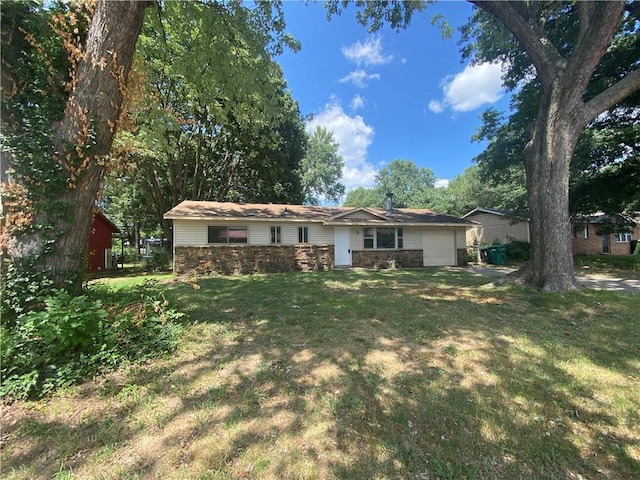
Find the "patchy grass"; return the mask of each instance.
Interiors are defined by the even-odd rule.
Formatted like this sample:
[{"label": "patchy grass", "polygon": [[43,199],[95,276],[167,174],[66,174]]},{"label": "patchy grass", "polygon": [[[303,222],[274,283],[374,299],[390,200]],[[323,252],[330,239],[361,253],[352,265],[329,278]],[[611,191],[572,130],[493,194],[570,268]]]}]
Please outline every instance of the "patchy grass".
[{"label": "patchy grass", "polygon": [[192,319],[173,358],[157,360],[97,379],[44,401],[2,405],[2,477],[10,479],[53,478],[326,479],[497,479],[624,479],[640,477],[640,295],[586,290],[564,294],[545,294],[517,287],[481,288],[486,279],[465,273],[434,269],[396,271],[347,271],[312,274],[282,274],[202,279],[199,290],[178,282],[169,288],[171,296]]},{"label": "patchy grass", "polygon": [[591,273],[601,273],[619,275],[628,277],[631,276],[636,278],[640,276],[640,255],[583,255],[574,257],[574,261],[576,272]]}]

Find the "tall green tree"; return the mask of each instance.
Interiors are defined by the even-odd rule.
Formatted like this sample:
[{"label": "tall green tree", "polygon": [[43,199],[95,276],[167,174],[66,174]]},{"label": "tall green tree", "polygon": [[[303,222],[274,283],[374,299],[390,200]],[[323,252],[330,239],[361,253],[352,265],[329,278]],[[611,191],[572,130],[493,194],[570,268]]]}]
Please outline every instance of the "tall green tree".
[{"label": "tall green tree", "polygon": [[359,207],[370,208],[384,208],[385,196],[381,195],[379,189],[373,188],[358,187],[347,192],[345,200],[343,204],[346,207],[351,207],[355,208]]},{"label": "tall green tree", "polygon": [[[532,260],[509,279],[533,285],[548,291],[564,291],[577,288],[573,266],[571,247],[572,235],[569,214],[569,182],[571,161],[580,135],[586,126],[604,112],[610,109],[640,89],[640,71],[637,60],[620,64],[615,76],[604,79],[598,76],[597,69],[615,50],[619,42],[637,42],[637,3],[620,0],[607,2],[529,2],[471,1],[478,9],[471,27],[465,30],[470,45],[465,51],[465,56],[477,62],[501,60],[507,69],[505,83],[508,88],[515,88],[522,83],[534,82],[540,87],[534,108],[536,113],[527,129],[527,142],[523,152],[531,226]],[[378,29],[385,21],[395,28],[407,27],[414,11],[424,9],[424,3],[400,2],[370,4],[358,1],[360,22],[372,31]],[[329,3],[329,14],[338,12],[349,3],[335,1]],[[637,55],[640,49],[636,48],[632,51]]]},{"label": "tall green tree", "polygon": [[398,208],[430,208],[435,201],[440,198],[435,185],[435,174],[430,169],[419,167],[412,161],[407,159],[396,159],[380,170],[375,177],[375,185],[371,188],[360,188],[350,191],[347,195],[344,205],[354,207],[385,207],[386,193],[393,193],[393,205]]},{"label": "tall green tree", "polygon": [[[297,46],[286,33],[280,3],[258,2],[250,7],[234,2],[206,0],[195,2],[151,2],[130,0],[115,2],[100,0],[96,3],[4,2],[2,6],[2,45],[3,57],[2,80],[2,124],[5,141],[2,162],[11,175],[3,176],[3,204],[2,247],[8,262],[3,271],[3,300],[10,287],[16,296],[34,298],[45,284],[80,291],[86,264],[86,246],[94,207],[104,175],[122,158],[131,161],[148,156],[149,151],[135,147],[134,155],[110,154],[114,136],[123,123],[122,106],[130,92],[129,83],[135,48],[147,6],[154,4],[156,10],[185,9],[180,28],[192,33],[181,38],[157,22],[156,43],[172,43],[178,54],[191,53],[195,60],[190,71],[184,64],[171,64],[161,57],[155,57],[157,68],[171,70],[179,91],[181,81],[204,71],[220,73],[208,84],[202,84],[198,95],[208,95],[218,115],[229,101],[239,101],[237,93],[262,79],[235,74],[248,65],[257,68],[270,62],[269,54],[279,53],[285,45]],[[236,113],[242,126],[251,114],[255,120],[269,118],[262,126],[249,132],[277,138],[280,133],[273,131],[273,106],[281,102],[282,96],[265,94],[260,100],[244,102],[249,107]],[[215,38],[227,43],[232,53],[219,56],[215,50],[197,49],[197,36]],[[172,110],[166,121],[188,124],[192,119]],[[244,17],[244,31],[228,28],[231,17]],[[185,92],[182,101],[195,99],[191,91]],[[284,193],[289,185],[281,185],[278,190]],[[252,36],[244,32],[260,32]]]},{"label": "tall green tree", "polygon": [[424,206],[428,201],[429,195],[429,191],[435,189],[435,174],[430,169],[418,167],[413,161],[405,159],[396,159],[380,170],[376,175],[376,188],[384,200],[387,191],[393,194],[394,205],[399,208],[418,207]]},{"label": "tall green tree", "polygon": [[119,120],[137,39],[148,3],[135,1],[109,2],[100,0],[92,10],[80,5],[48,4],[44,6],[31,4],[3,5],[3,30],[3,128],[8,154],[3,156],[3,167],[11,170],[3,197],[6,216],[3,226],[3,246],[11,265],[4,270],[9,285],[17,286],[20,279],[31,278],[31,287],[48,277],[55,286],[80,290],[86,262],[87,243],[95,200],[108,162],[107,158]]},{"label": "tall green tree", "polygon": [[533,284],[545,290],[560,291],[577,288],[573,267],[569,199],[569,184],[572,159],[581,134],[587,125],[640,88],[640,72],[636,47],[636,58],[633,62],[622,61],[615,74],[605,80],[599,77],[599,69],[615,52],[620,42],[635,41],[637,30],[637,17],[633,9],[625,11],[626,2],[574,2],[530,3],[489,1],[475,3],[481,11],[476,14],[467,38],[475,38],[465,53],[480,61],[502,60],[507,66],[506,85],[513,88],[520,82],[535,83],[538,93],[535,104],[536,112],[528,126],[523,158],[527,177],[528,203],[531,221],[532,259],[514,278],[518,281]]},{"label": "tall green tree", "polygon": [[570,183],[570,209],[573,214],[587,214],[602,211],[613,214],[640,210],[640,131],[640,115],[637,107],[640,103],[640,92],[631,97],[634,105],[627,101],[625,107],[620,106],[597,119],[582,134],[573,158]]},{"label": "tall green tree", "polygon": [[526,211],[526,195],[524,170],[519,166],[508,167],[502,171],[499,180],[493,178],[483,173],[481,165],[473,165],[452,179],[448,186],[435,189],[428,207],[433,210],[457,216],[461,216],[478,207],[493,208],[504,210]]},{"label": "tall green tree", "polygon": [[340,202],[345,192],[345,186],[340,182],[344,165],[344,160],[338,153],[339,145],[333,136],[332,132],[321,126],[317,126],[309,137],[306,155],[301,161],[300,170],[302,185],[306,204],[315,205],[319,204],[321,199],[336,203]]},{"label": "tall green tree", "polygon": [[120,143],[124,155],[132,167],[123,173],[140,194],[144,205],[162,227],[167,238],[171,238],[170,223],[162,221],[163,214],[182,200],[195,200],[302,203],[302,189],[298,173],[299,163],[305,152],[306,138],[303,119],[286,86],[281,69],[271,58],[271,54],[279,52],[283,43],[296,47],[288,38],[277,38],[278,45],[271,45],[271,30],[254,18],[255,12],[238,3],[208,5],[192,2],[168,2],[149,14],[141,36],[136,67],[139,76],[145,80],[142,90],[143,102],[139,101],[130,109],[134,128],[121,134]]},{"label": "tall green tree", "polygon": [[[639,209],[638,191],[640,176],[638,160],[640,153],[640,119],[635,106],[640,100],[640,93],[635,93],[610,111],[591,122],[581,134],[571,162],[569,190],[569,210],[572,215],[589,214],[598,211],[604,211],[612,214]],[[523,190],[526,181],[524,173],[523,152],[527,142],[527,127],[536,113],[535,107],[539,93],[537,84],[533,83],[524,87],[512,97],[512,113],[508,118],[491,108],[482,114],[483,124],[474,138],[478,140],[488,140],[488,147],[473,160],[478,163],[486,182],[493,186],[512,187],[514,192]],[[526,209],[526,194],[524,200],[519,209]],[[518,173],[514,177],[509,172]],[[610,62],[606,68],[611,69]]]}]

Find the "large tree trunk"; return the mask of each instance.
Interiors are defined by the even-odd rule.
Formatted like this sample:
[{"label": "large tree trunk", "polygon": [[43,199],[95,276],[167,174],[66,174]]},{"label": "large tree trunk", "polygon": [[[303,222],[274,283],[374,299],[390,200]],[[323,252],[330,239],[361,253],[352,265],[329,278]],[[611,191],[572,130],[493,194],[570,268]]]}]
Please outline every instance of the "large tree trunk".
[{"label": "large tree trunk", "polygon": [[577,2],[576,6],[579,20],[579,31],[569,57],[564,57],[545,33],[546,16],[544,3],[534,3],[470,0],[500,20],[518,41],[531,60],[542,89],[536,118],[531,128],[531,138],[524,152],[531,226],[532,259],[525,267],[507,279],[532,284],[547,291],[564,291],[576,288],[571,245],[571,227],[569,217],[569,167],[579,136],[587,124],[598,115],[640,88],[640,69],[636,69],[585,103],[583,95],[596,68],[604,56],[623,17],[625,2]]},{"label": "large tree trunk", "polygon": [[[47,209],[41,209],[35,220],[36,224],[44,225],[53,223],[53,232],[57,236],[54,252],[44,257],[42,268],[50,271],[57,286],[79,289],[87,260],[87,244],[91,226],[93,210],[105,167],[106,157],[110,150],[117,126],[138,37],[148,2],[100,0],[95,9],[88,33],[84,55],[75,72],[73,88],[67,103],[63,120],[54,126],[56,149],[60,163],[64,165],[70,179],[67,190],[60,193],[61,210],[53,214]],[[11,239],[9,254],[14,258],[34,254],[43,248],[45,242],[44,233],[37,232]]]},{"label": "large tree trunk", "polygon": [[583,126],[572,114],[572,103],[580,99],[581,92],[572,90],[556,82],[549,92],[544,92],[539,105],[538,115],[533,127],[532,137],[524,152],[524,158],[527,177],[527,186],[531,226],[532,256],[530,262],[523,270],[522,274],[527,282],[547,291],[565,291],[577,288],[573,267],[571,227],[569,215],[569,186],[570,164],[577,141]]}]

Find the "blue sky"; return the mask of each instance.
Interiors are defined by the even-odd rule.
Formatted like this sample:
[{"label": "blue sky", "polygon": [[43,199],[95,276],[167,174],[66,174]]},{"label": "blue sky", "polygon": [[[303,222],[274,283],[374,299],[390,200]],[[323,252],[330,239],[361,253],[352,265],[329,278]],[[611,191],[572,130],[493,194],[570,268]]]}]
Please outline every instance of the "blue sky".
[{"label": "blue sky", "polygon": [[287,52],[276,59],[282,67],[293,96],[299,103],[303,115],[314,115],[307,128],[323,125],[334,133],[346,165],[342,180],[347,189],[372,186],[376,172],[394,159],[410,159],[419,166],[431,169],[439,180],[450,180],[472,165],[472,158],[483,150],[485,145],[471,142],[471,137],[481,124],[479,114],[490,105],[504,111],[508,106],[508,97],[501,88],[500,66],[487,64],[474,66],[462,64],[458,46],[459,34],[456,30],[452,39],[442,39],[439,28],[430,24],[434,14],[443,14],[455,29],[466,22],[472,11],[471,5],[460,1],[438,2],[414,18],[409,28],[398,33],[386,27],[371,35],[355,20],[355,9],[351,8],[328,23],[323,5],[290,1],[284,3],[287,30],[302,43],[302,50],[295,54]]}]

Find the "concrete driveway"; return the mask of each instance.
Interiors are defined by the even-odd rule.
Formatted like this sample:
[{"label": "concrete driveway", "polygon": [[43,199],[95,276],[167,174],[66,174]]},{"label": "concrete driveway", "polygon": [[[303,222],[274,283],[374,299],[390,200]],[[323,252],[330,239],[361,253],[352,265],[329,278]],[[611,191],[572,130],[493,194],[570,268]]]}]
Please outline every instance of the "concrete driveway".
[{"label": "concrete driveway", "polygon": [[[602,290],[626,292],[640,294],[640,278],[625,278],[595,274],[588,274],[578,271],[575,276],[580,287]],[[500,266],[482,265],[471,264],[465,267],[449,267],[453,270],[459,270],[466,271],[474,275],[493,276],[499,276],[509,274],[517,269],[513,268]]]}]

